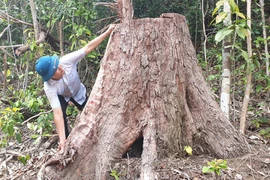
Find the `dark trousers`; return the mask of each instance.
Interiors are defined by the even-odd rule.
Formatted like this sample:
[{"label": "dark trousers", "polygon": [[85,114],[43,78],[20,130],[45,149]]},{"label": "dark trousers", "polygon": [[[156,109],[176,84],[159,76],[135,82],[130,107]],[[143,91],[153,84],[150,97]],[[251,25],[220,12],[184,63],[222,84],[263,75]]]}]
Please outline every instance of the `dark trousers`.
[{"label": "dark trousers", "polygon": [[[65,132],[66,138],[67,138],[69,134],[67,121],[67,117],[66,110],[68,105],[68,101],[67,103],[65,99],[62,95],[58,95],[58,96],[61,106],[63,114],[64,124],[65,128]],[[85,102],[82,105],[78,104],[72,97],[70,100],[79,110],[83,110],[88,99],[87,95],[86,98]]]}]

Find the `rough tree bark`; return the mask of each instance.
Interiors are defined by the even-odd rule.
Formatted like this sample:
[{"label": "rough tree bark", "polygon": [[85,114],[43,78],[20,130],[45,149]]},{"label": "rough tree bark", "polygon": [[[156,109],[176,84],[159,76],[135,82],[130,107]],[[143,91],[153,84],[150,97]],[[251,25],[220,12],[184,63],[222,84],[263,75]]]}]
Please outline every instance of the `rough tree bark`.
[{"label": "rough tree bark", "polygon": [[32,17],[34,29],[35,35],[35,40],[38,40],[39,38],[39,27],[37,19],[37,15],[36,8],[34,0],[30,0],[30,4]]},{"label": "rough tree bark", "polygon": [[[231,53],[232,47],[231,49],[232,41],[232,35],[228,35],[224,38],[222,48],[222,78],[220,100],[220,107],[222,111],[223,112],[224,112],[227,117],[230,118],[230,97],[231,77],[231,61],[232,51]],[[232,24],[231,17],[231,8],[228,0],[226,1],[224,1],[223,12],[225,12],[227,13],[227,17],[223,20],[223,24],[227,27],[228,27]]]},{"label": "rough tree bark", "polygon": [[247,71],[246,80],[247,78],[245,93],[242,108],[240,120],[240,131],[243,135],[245,133],[246,127],[246,118],[248,110],[248,106],[250,98],[252,82],[252,71],[251,67],[252,59],[252,45],[251,26],[251,5],[252,1],[251,0],[247,0],[246,2],[247,4],[247,27],[248,25],[247,34],[247,47],[249,62],[247,62]]},{"label": "rough tree bark", "polygon": [[96,81],[87,104],[78,121],[67,140],[66,146],[67,152],[76,152],[76,158],[61,171],[54,166],[47,166],[45,175],[52,179],[106,179],[106,175],[113,160],[121,158],[137,138],[143,137],[143,150],[141,158],[141,179],[155,179],[156,174],[153,163],[161,158],[177,154],[180,158],[183,154],[183,147],[187,145],[191,146],[196,154],[206,154],[217,157],[226,158],[244,155],[248,150],[247,145],[243,137],[232,125],[221,111],[204,79],[200,68],[197,63],[195,51],[191,41],[185,17],[178,14],[163,14],[160,18],[150,19],[150,18],[134,20],[127,23],[119,24],[111,35]]}]

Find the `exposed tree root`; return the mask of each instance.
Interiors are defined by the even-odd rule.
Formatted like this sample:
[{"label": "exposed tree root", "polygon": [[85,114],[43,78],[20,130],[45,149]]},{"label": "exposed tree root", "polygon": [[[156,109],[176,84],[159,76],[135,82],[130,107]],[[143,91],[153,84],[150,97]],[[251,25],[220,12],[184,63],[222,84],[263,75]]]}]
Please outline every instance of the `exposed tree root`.
[{"label": "exposed tree root", "polygon": [[69,145],[65,147],[63,152],[60,152],[56,154],[57,155],[51,158],[44,164],[42,166],[39,171],[37,176],[38,178],[38,180],[43,180],[44,178],[44,172],[46,167],[49,166],[55,165],[58,170],[62,170],[65,167],[70,163],[74,161],[75,159],[75,155],[77,151]]}]

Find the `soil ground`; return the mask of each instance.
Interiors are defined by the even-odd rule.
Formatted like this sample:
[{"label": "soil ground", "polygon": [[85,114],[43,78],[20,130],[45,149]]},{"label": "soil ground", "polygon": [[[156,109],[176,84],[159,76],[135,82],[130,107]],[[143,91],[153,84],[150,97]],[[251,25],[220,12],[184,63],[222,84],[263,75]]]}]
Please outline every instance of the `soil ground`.
[{"label": "soil ground", "polygon": [[[216,176],[214,173],[202,174],[202,167],[207,166],[207,162],[213,161],[216,157],[210,157],[206,155],[193,156],[189,156],[182,158],[176,158],[172,157],[160,160],[154,165],[157,172],[157,179],[164,180],[179,180],[183,179],[190,180],[213,180],[217,179],[228,180],[270,180],[270,142],[268,138],[262,137],[259,133],[259,129],[249,124],[246,133],[246,140],[249,144],[250,152],[244,156],[230,159],[226,159],[228,168],[224,170],[222,170],[220,176]],[[57,150],[57,135],[45,139],[37,145],[35,145],[30,133],[26,126],[22,130],[23,132],[22,143],[10,142],[9,146],[0,150],[0,179],[13,180],[17,179],[20,180],[34,180],[38,179],[38,174],[42,166],[45,162],[56,154]],[[125,158],[117,160],[110,166],[111,170],[108,174],[107,179],[112,180],[117,179],[117,177],[122,180],[132,180],[139,179],[141,166],[140,155],[135,153],[135,157],[127,156]],[[18,158],[27,155],[31,156],[25,165]],[[270,111],[268,106],[262,115],[270,120]],[[259,128],[265,128],[270,127],[269,123],[264,125]],[[252,119],[252,113],[248,118]],[[239,127],[237,123],[234,127]],[[115,175],[111,174],[113,171]]]}]

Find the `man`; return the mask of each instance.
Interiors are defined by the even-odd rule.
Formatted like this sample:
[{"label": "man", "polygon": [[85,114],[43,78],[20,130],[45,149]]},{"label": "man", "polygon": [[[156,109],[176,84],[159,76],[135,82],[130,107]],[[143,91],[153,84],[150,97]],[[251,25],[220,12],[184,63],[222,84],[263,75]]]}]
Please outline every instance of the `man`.
[{"label": "man", "polygon": [[81,110],[83,109],[87,101],[86,88],[81,82],[77,70],[77,63],[102,43],[103,40],[114,30],[115,26],[114,24],[111,24],[107,30],[102,34],[91,41],[84,47],[74,52],[68,54],[60,58],[57,56],[44,56],[39,59],[36,63],[36,70],[42,78],[44,82],[44,90],[48,99],[53,110],[54,122],[56,126],[57,131],[59,138],[59,144],[58,149],[59,151],[63,149],[65,141],[69,134],[66,116],[66,109],[69,101],[70,101]]}]

